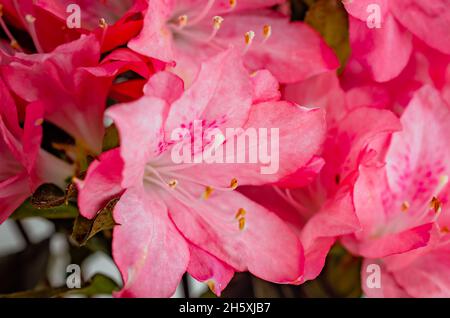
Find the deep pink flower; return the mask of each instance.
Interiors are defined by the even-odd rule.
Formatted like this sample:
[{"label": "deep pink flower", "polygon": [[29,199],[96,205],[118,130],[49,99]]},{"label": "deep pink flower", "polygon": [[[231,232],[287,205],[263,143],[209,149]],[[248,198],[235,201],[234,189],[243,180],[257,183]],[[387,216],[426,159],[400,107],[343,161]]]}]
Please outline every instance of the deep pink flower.
[{"label": "deep pink flower", "polygon": [[[383,273],[381,290],[372,290],[363,285],[368,295],[392,297],[401,295],[419,297],[449,296],[449,281],[445,277],[448,273],[448,232],[450,221],[448,204],[449,200],[448,178],[450,171],[450,159],[446,144],[450,137],[450,109],[435,89],[429,86],[425,86],[417,92],[401,117],[402,131],[394,133],[384,159],[385,165],[369,164],[361,166],[354,191],[355,208],[362,227],[361,231],[347,237],[343,241],[352,252],[367,257],[366,264],[374,263],[382,265]],[[367,274],[363,266],[363,280]]]},{"label": "deep pink flower", "polygon": [[42,137],[43,108],[41,103],[38,102],[28,105],[23,130],[19,125],[17,111],[13,99],[2,80],[0,80],[0,100],[1,98],[0,110],[0,223],[4,222],[14,210],[20,206],[34,191],[39,185],[45,182],[54,183],[60,186],[64,186],[65,179],[71,175],[72,171],[71,167],[60,160],[41,149],[40,145]]},{"label": "deep pink flower", "polygon": [[[82,214],[90,218],[111,198],[123,193],[114,211],[115,220],[119,225],[115,227],[113,239],[113,256],[122,273],[124,287],[118,296],[169,296],[174,292],[182,275],[186,270],[194,277],[203,281],[210,280],[212,289],[218,294],[225,288],[234,271],[248,271],[266,280],[282,283],[297,281],[303,275],[303,249],[296,235],[273,213],[233,190],[238,185],[272,183],[293,172],[310,161],[322,142],[325,127],[323,112],[317,109],[308,110],[280,100],[275,79],[265,70],[250,78],[237,53],[228,49],[203,64],[197,79],[190,88],[183,92],[183,80],[170,73],[158,73],[146,84],[144,97],[134,102],[113,107],[105,113],[113,119],[119,130],[121,138],[121,148],[104,154],[90,168],[85,180],[79,182],[79,202]],[[203,127],[230,128],[279,128],[279,171],[273,174],[260,174],[261,163],[206,163],[174,164],[170,153],[180,142],[171,141],[171,133],[178,127],[190,127],[197,119],[202,121]],[[208,147],[194,150],[194,154],[205,154]],[[237,153],[250,151],[248,143],[244,148],[239,148]],[[229,144],[233,137],[224,141]]]},{"label": "deep pink flower", "polygon": [[[35,5],[36,11],[43,11],[48,13],[62,25],[67,37],[69,33],[82,34],[95,33],[101,44],[101,51],[106,52],[125,44],[131,39],[138,35],[142,27],[142,12],[146,7],[146,0],[140,0],[103,1],[93,0],[61,0],[57,1],[49,0],[36,0]],[[70,14],[67,11],[68,5],[77,4],[81,10],[81,28],[68,29],[66,25],[66,21]],[[43,38],[51,38],[44,35]],[[40,29],[37,28],[39,34]],[[61,41],[59,44],[65,43]]]},{"label": "deep pink flower", "polygon": [[174,62],[174,71],[189,84],[194,78],[202,61],[233,45],[245,54],[245,66],[251,70],[268,69],[282,83],[295,82],[337,67],[338,63],[332,52],[318,34],[305,24],[300,22],[290,22],[288,17],[268,9],[273,5],[283,3],[285,0],[240,0],[236,1],[222,0],[215,1],[185,0],[177,1],[169,0],[167,1],[150,1],[144,20],[144,26],[139,36],[128,43],[128,47],[140,53],[167,62]]},{"label": "deep pink flower", "polygon": [[[361,67],[371,75],[375,81],[380,82],[388,81],[398,76],[407,65],[414,47],[413,38],[416,37],[431,47],[444,54],[450,54],[450,48],[448,44],[450,40],[448,29],[450,22],[450,14],[447,9],[449,4],[447,0],[440,0],[429,2],[425,2],[418,0],[359,0],[345,2],[345,6],[350,15],[349,19],[350,25],[350,38],[352,50],[352,58],[359,62]],[[380,29],[373,24],[370,29],[368,24],[375,23],[373,19],[377,12],[379,7]]]},{"label": "deep pink flower", "polygon": [[[38,53],[50,52],[60,45],[76,40],[83,34],[95,33],[101,44],[101,51],[106,52],[125,44],[139,33],[142,27],[142,12],[146,7],[146,0],[107,1],[89,0],[61,0],[57,1],[49,0],[0,0],[6,18],[16,27],[27,31],[33,40],[34,47]],[[80,27],[73,25],[74,21],[73,14],[74,4],[79,6]],[[23,46],[24,50],[31,49]],[[20,47],[25,43],[18,43]]]},{"label": "deep pink flower", "polygon": [[41,101],[44,107],[44,115],[45,119],[60,127],[71,135],[81,144],[95,154],[100,153],[104,131],[103,120],[103,114],[106,104],[107,97],[114,78],[119,72],[131,69],[145,77],[150,77],[150,72],[145,61],[136,60],[136,54],[128,50],[115,52],[105,59],[104,63],[100,64],[100,46],[94,35],[83,36],[78,40],[60,46],[50,53],[29,55],[19,53],[11,57],[4,58],[9,60],[7,64],[2,66],[2,74],[11,90],[27,102]]}]

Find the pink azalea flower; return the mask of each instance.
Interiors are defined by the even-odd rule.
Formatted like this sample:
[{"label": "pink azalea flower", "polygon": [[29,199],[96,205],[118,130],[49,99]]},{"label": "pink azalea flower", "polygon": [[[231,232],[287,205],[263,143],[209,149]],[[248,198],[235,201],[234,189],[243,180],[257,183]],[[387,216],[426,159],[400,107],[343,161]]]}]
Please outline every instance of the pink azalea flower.
[{"label": "pink azalea flower", "polygon": [[183,78],[187,84],[191,83],[197,73],[201,62],[232,45],[239,49],[246,57],[245,61],[246,67],[253,71],[265,68],[272,72],[279,81],[285,83],[297,82],[306,78],[338,67],[337,59],[318,34],[305,24],[298,22],[289,23],[289,18],[280,13],[269,10],[271,6],[285,2],[282,0],[263,1],[259,0],[210,0],[206,1],[192,0],[170,1],[150,1],[144,20],[144,26],[139,36],[128,43],[128,47],[140,53],[167,62],[175,62],[174,72]]},{"label": "pink azalea flower", "polygon": [[[448,243],[449,209],[446,205],[449,199],[448,177],[450,172],[449,153],[446,148],[446,142],[450,137],[450,109],[435,89],[429,86],[425,86],[417,92],[401,117],[403,130],[394,134],[386,152],[384,165],[370,163],[361,166],[354,190],[355,209],[363,229],[343,239],[347,247],[354,253],[367,257],[366,264],[375,263],[381,264],[386,285],[382,285],[381,290],[369,291],[368,286],[363,286],[369,295],[382,295],[391,297],[401,295],[408,295],[417,297],[430,296],[449,296],[449,280],[441,278],[448,274]],[[434,234],[433,226],[439,230]],[[367,275],[363,270],[363,278]]]},{"label": "pink azalea flower", "polygon": [[2,80],[0,80],[0,98],[2,101],[0,108],[0,223],[3,223],[15,209],[19,207],[34,191],[37,187],[43,183],[54,183],[60,186],[64,186],[64,180],[72,174],[71,167],[60,160],[54,157],[40,148],[40,144],[42,137],[43,106],[39,102],[31,104],[27,107],[25,121],[23,130],[19,125],[17,111],[13,99]]},{"label": "pink azalea flower", "polygon": [[[416,37],[441,53],[450,54],[448,26],[450,22],[450,12],[446,9],[448,5],[448,0],[439,0],[428,3],[418,0],[360,0],[345,2],[345,6],[350,15],[350,38],[352,50],[352,58],[357,61],[364,70],[368,71],[375,81],[380,82],[388,81],[398,76],[406,66],[413,50],[413,37]],[[375,21],[379,12],[379,21]]]},{"label": "pink azalea flower", "polygon": [[114,78],[119,72],[131,69],[145,77],[150,77],[150,71],[146,69],[147,65],[144,61],[135,60],[135,54],[130,51],[119,51],[106,58],[103,64],[99,64],[100,56],[100,46],[94,35],[83,36],[78,40],[60,46],[51,53],[28,55],[19,53],[11,57],[5,57],[10,61],[2,67],[2,74],[12,91],[27,102],[41,101],[44,106],[44,117],[70,134],[81,144],[94,154],[100,153],[104,131],[103,120],[103,115],[108,94]]},{"label": "pink azalea flower", "polygon": [[305,249],[305,273],[302,282],[316,278],[324,266],[325,259],[331,246],[341,236],[353,233],[361,228],[355,212],[352,193],[359,165],[377,154],[369,145],[376,140],[382,140],[390,133],[400,128],[397,118],[389,111],[366,107],[352,108],[345,104],[346,96],[340,87],[335,72],[320,75],[302,82],[286,86],[283,96],[302,105],[321,107],[327,110],[328,134],[322,149],[318,154],[321,158],[316,158],[310,162],[308,167],[271,186],[246,188],[241,191],[249,197],[277,214],[295,229]]},{"label": "pink azalea flower", "polygon": [[[280,100],[275,79],[265,70],[250,78],[235,50],[226,50],[203,64],[198,77],[189,89],[184,91],[182,79],[170,73],[156,73],[146,85],[144,97],[131,103],[115,106],[107,110],[106,115],[113,119],[120,132],[121,147],[104,154],[92,164],[85,179],[79,182],[79,203],[83,216],[92,217],[109,199],[122,194],[114,210],[115,221],[120,225],[115,227],[113,237],[113,256],[122,274],[125,287],[115,296],[170,296],[175,290],[185,270],[195,278],[209,282],[214,292],[220,294],[235,271],[248,271],[266,280],[283,283],[300,280],[303,273],[303,249],[294,232],[275,214],[237,192],[233,192],[237,185],[256,185],[276,182],[309,162],[322,144],[325,126],[323,112],[317,109],[308,110]],[[193,163],[175,164],[171,157],[172,149],[184,141],[173,142],[170,137],[175,128],[191,126],[197,118],[202,121],[202,127],[219,128],[279,128],[279,170],[272,174],[260,174],[261,163]],[[205,154],[208,146],[196,148],[192,154]],[[249,151],[249,143],[237,153]],[[230,144],[233,137],[224,142]]]}]

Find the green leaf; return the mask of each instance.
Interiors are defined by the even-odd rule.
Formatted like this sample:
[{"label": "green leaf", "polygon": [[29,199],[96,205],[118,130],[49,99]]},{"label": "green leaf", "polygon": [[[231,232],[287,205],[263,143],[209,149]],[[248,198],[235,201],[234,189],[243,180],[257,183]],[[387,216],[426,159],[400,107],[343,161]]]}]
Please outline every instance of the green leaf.
[{"label": "green leaf", "polygon": [[76,218],[72,234],[72,239],[76,242],[81,246],[85,245],[90,239],[98,233],[104,230],[109,230],[113,228],[116,224],[113,218],[112,214],[114,207],[118,201],[118,199],[113,199],[101,210],[97,214],[94,219],[88,219],[80,215]]},{"label": "green leaf", "polygon": [[12,219],[19,220],[24,219],[30,217],[41,217],[49,219],[72,219],[76,218],[79,213],[77,208],[71,204],[66,204],[55,207],[47,208],[39,208],[31,204],[30,200],[26,200],[11,216]]},{"label": "green leaf", "polygon": [[105,133],[103,141],[103,151],[106,151],[115,148],[119,146],[119,134],[117,129],[115,125],[113,124],[105,129]]},{"label": "green leaf", "polygon": [[341,1],[337,0],[317,0],[316,2],[308,1],[309,9],[306,14],[305,21],[308,24],[320,33],[325,41],[333,50],[337,56],[340,62],[340,67],[339,72],[342,71],[346,64],[350,54],[348,15]]},{"label": "green leaf", "polygon": [[50,208],[59,206],[66,202],[66,196],[65,192],[55,185],[50,183],[45,183],[38,187],[33,194],[31,198],[31,204],[38,208]]},{"label": "green leaf", "polygon": [[96,274],[87,285],[87,286],[80,289],[73,289],[67,293],[70,294],[81,294],[87,297],[90,297],[102,294],[106,294],[111,295],[114,291],[118,291],[119,289],[116,283],[110,278],[101,274]]}]

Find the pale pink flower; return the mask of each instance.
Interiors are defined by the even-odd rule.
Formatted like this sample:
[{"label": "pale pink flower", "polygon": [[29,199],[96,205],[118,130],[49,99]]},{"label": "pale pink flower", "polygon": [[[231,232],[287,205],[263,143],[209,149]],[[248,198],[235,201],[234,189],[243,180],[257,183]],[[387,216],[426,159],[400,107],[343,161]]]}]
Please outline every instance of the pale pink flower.
[{"label": "pale pink flower", "polygon": [[[91,218],[111,198],[122,195],[113,212],[117,224],[113,236],[113,256],[122,274],[125,286],[116,296],[170,296],[175,290],[186,269],[193,277],[203,281],[209,280],[213,290],[218,294],[224,289],[235,271],[248,271],[266,280],[281,283],[295,282],[302,278],[303,270],[303,250],[300,242],[292,230],[275,214],[233,190],[238,185],[273,183],[294,172],[310,161],[322,143],[325,129],[324,114],[319,109],[308,110],[284,101],[280,101],[275,79],[265,70],[250,78],[237,53],[228,49],[203,64],[197,79],[190,88],[183,92],[183,80],[170,73],[158,73],[146,84],[144,97],[134,102],[113,107],[105,112],[117,124],[121,139],[121,147],[104,154],[90,168],[85,180],[79,182],[79,202],[82,214]],[[279,128],[279,171],[273,174],[261,174],[259,163],[208,163],[174,164],[170,150],[178,144],[170,140],[172,131],[180,127],[190,127],[196,119],[202,120],[203,128]],[[194,150],[194,154],[206,154],[207,145],[200,149]],[[237,149],[238,153],[250,150],[249,144]]]}]

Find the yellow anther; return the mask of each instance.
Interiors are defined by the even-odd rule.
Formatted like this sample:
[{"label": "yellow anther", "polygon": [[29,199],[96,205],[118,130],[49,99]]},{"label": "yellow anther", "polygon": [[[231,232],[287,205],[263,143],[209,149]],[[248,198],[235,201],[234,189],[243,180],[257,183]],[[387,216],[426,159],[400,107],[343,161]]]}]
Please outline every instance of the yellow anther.
[{"label": "yellow anther", "polygon": [[409,209],[410,205],[408,201],[404,201],[401,206],[401,211],[403,212],[407,212]]},{"label": "yellow anther", "polygon": [[26,21],[29,23],[34,23],[36,19],[35,17],[29,14],[28,13],[25,17]]},{"label": "yellow anther", "polygon": [[214,16],[213,19],[213,26],[215,30],[216,30],[220,29],[222,22],[223,24],[224,19],[220,16]]},{"label": "yellow anther", "polygon": [[43,124],[44,120],[43,118],[38,118],[40,119],[35,120],[35,126],[39,126]]},{"label": "yellow anther", "polygon": [[235,217],[235,219],[239,219],[243,217],[245,217],[246,213],[246,210],[242,208],[240,208],[236,214]]},{"label": "yellow anther", "polygon": [[244,230],[246,222],[246,221],[245,217],[243,217],[238,220],[239,222],[239,230],[242,230],[240,231]]},{"label": "yellow anther", "polygon": [[263,28],[263,35],[265,39],[267,39],[271,36],[272,30],[271,26],[269,25],[264,25]]},{"label": "yellow anther", "polygon": [[206,200],[210,197],[214,190],[212,187],[208,186],[205,188],[205,192],[203,194],[203,199]]},{"label": "yellow anther", "polygon": [[440,232],[444,234],[448,234],[450,233],[450,229],[446,226],[443,226],[440,230]]},{"label": "yellow anther", "polygon": [[229,4],[231,9],[234,9],[235,8],[237,4],[237,0],[229,0]]},{"label": "yellow anther", "polygon": [[208,283],[206,283],[210,290],[214,292],[215,290],[215,285],[214,281],[210,280],[208,281],[206,282]]},{"label": "yellow anther", "polygon": [[178,25],[179,27],[183,27],[187,25],[188,21],[188,16],[186,15],[182,15],[178,17]]},{"label": "yellow anther", "polygon": [[10,46],[14,49],[19,50],[20,48],[20,46],[16,40],[12,40],[10,43]]},{"label": "yellow anther", "polygon": [[441,201],[436,197],[433,197],[431,200],[430,204],[430,208],[434,210],[436,212],[434,213],[439,213],[441,209],[442,205]]},{"label": "yellow anther", "polygon": [[105,28],[107,27],[107,23],[105,19],[103,18],[102,17],[99,21],[99,26],[104,29]]},{"label": "yellow anther", "polygon": [[245,33],[245,42],[247,46],[250,46],[252,42],[254,37],[255,37],[255,35],[254,31],[249,31]]},{"label": "yellow anther", "polygon": [[171,180],[170,180],[168,184],[170,188],[175,189],[178,184],[178,181],[175,179]]},{"label": "yellow anther", "polygon": [[238,187],[238,182],[236,178],[233,178],[230,183],[230,187],[233,191],[234,190]]}]

